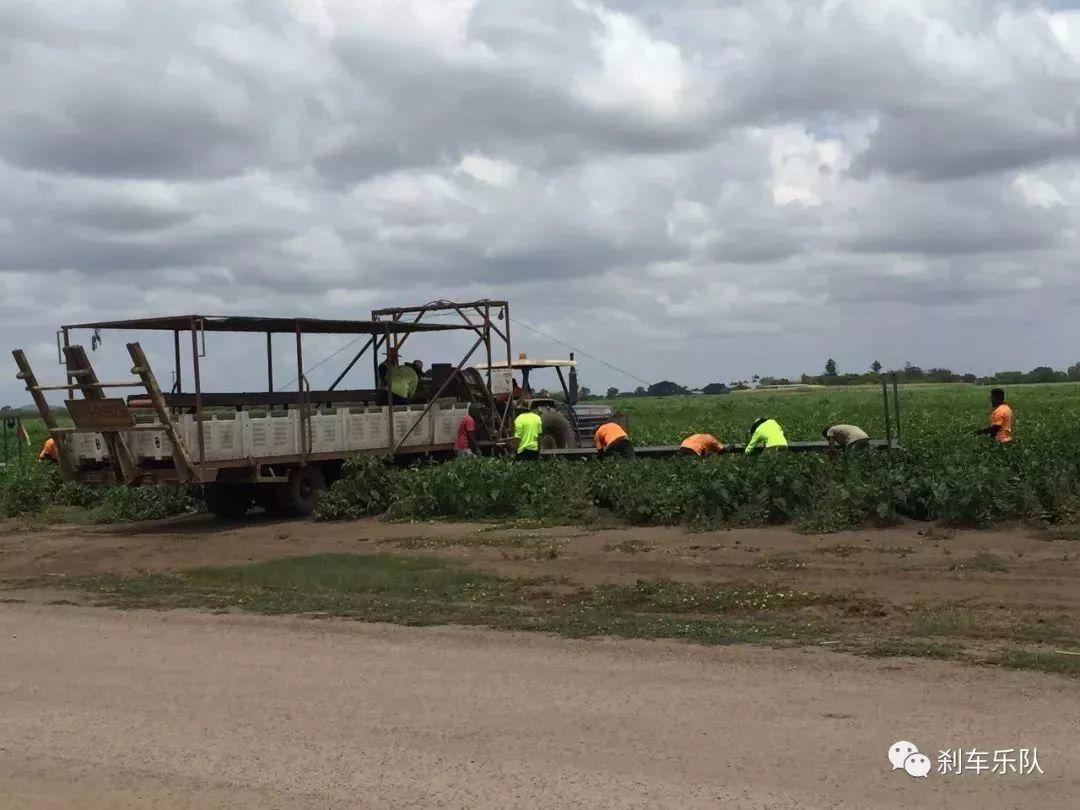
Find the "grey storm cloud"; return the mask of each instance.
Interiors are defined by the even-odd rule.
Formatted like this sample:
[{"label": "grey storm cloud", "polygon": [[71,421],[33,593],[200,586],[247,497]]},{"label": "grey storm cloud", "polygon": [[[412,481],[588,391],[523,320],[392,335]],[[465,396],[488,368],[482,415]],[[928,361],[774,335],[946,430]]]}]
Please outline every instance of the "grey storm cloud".
[{"label": "grey storm cloud", "polygon": [[[672,377],[691,383],[814,369],[829,355],[848,367],[884,363],[991,367],[1070,363],[1078,337],[1075,258],[1080,238],[1080,3],[1069,0],[736,0],[727,3],[570,0],[194,0],[185,3],[7,0],[0,10],[0,314],[0,341],[47,360],[57,322],[188,311],[361,316],[372,307],[458,296],[507,297],[521,321],[648,378]],[[516,330],[518,349],[547,353],[567,350],[524,327]],[[597,366],[582,372],[592,387],[637,385]],[[243,350],[217,347],[241,379],[247,371]],[[0,375],[0,402],[20,398],[13,375]],[[985,341],[981,323],[994,318],[1004,346]]]}]

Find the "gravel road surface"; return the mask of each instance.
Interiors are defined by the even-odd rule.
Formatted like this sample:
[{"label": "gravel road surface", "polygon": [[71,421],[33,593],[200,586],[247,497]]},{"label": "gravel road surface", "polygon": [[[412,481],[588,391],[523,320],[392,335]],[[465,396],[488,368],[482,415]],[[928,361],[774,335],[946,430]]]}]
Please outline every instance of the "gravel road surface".
[{"label": "gravel road surface", "polygon": [[[1080,791],[1080,691],[1073,681],[1046,675],[971,668],[925,661],[858,659],[828,652],[690,646],[674,643],[572,640],[451,628],[417,629],[311,619],[140,612],[26,603],[0,606],[0,806],[21,808],[210,807],[701,807],[720,808],[1075,807]],[[941,748],[1037,748],[1043,776],[969,774],[918,779],[890,769],[886,750],[897,739],[911,740],[936,763]]]}]

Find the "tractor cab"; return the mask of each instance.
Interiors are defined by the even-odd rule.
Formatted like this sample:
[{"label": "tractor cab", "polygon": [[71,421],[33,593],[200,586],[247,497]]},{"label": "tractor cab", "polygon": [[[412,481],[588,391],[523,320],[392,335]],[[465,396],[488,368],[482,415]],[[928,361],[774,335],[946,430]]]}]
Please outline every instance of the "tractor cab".
[{"label": "tractor cab", "polygon": [[[503,399],[512,398],[516,410],[535,409],[540,412],[544,427],[541,437],[541,448],[550,449],[591,445],[595,429],[607,421],[620,421],[611,407],[604,405],[582,405],[578,401],[577,363],[572,353],[569,359],[532,359],[521,353],[516,360],[476,366],[477,371],[503,374],[500,384]],[[561,397],[549,394],[548,381],[544,380],[542,371],[554,369]]]}]

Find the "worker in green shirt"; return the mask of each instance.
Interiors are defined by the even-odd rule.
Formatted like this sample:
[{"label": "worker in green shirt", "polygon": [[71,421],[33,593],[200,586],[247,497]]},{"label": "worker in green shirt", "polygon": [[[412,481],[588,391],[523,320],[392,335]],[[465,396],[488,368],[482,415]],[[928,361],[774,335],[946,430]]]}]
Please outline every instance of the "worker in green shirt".
[{"label": "worker in green shirt", "polygon": [[541,416],[535,410],[527,410],[519,414],[514,420],[514,429],[516,442],[515,451],[515,459],[520,460],[537,460],[540,456],[539,438],[543,428]]},{"label": "worker in green shirt", "polygon": [[768,449],[787,448],[788,442],[781,427],[775,419],[758,418],[751,427],[751,437],[745,448],[745,454],[750,454]]},{"label": "worker in green shirt", "polygon": [[389,386],[392,404],[397,405],[403,405],[408,403],[415,393],[419,383],[419,376],[414,364],[400,365],[396,350],[389,349],[386,363],[380,364],[379,371],[380,381]]}]

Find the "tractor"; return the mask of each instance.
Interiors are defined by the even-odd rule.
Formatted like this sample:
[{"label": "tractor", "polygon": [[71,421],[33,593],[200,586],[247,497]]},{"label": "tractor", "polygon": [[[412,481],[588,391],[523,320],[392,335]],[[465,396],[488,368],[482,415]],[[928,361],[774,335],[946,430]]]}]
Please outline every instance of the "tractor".
[{"label": "tractor", "polygon": [[[626,426],[626,415],[616,413],[609,405],[582,405],[578,401],[577,363],[572,352],[569,359],[533,359],[522,353],[512,362],[493,362],[490,367],[491,373],[505,375],[501,389],[507,392],[501,397],[513,399],[516,412],[533,408],[539,411],[543,424],[543,431],[540,438],[541,449],[561,449],[591,445],[594,432],[603,422],[616,421]],[[533,373],[544,369],[555,369],[562,392],[562,399],[549,395],[545,389],[534,390]],[[483,364],[475,367],[478,371],[487,372],[489,365]]]}]

